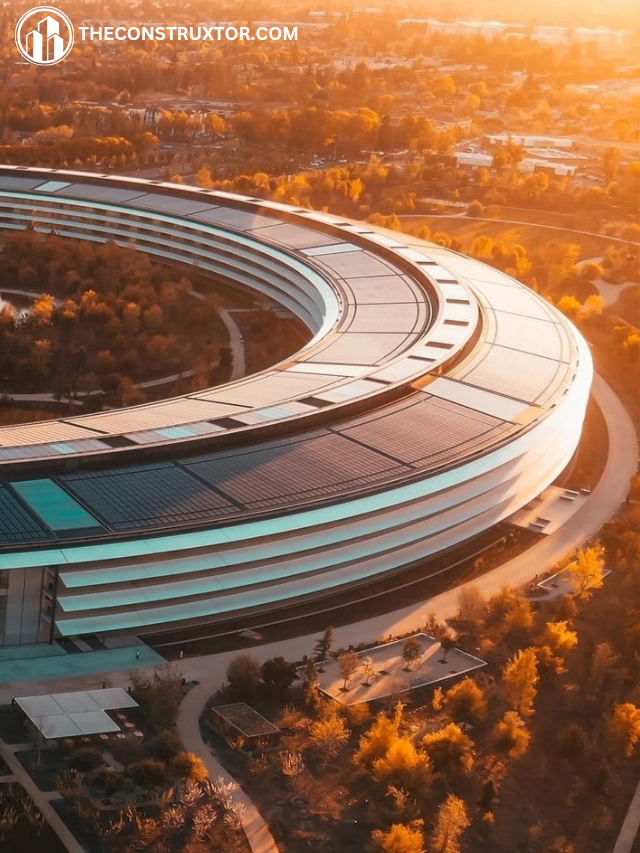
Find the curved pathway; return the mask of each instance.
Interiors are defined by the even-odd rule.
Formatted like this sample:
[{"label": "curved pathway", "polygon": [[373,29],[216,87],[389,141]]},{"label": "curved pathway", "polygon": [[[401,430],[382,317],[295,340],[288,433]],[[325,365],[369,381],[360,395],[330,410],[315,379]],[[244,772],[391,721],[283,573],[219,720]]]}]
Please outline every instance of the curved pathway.
[{"label": "curved pathway", "polygon": [[235,803],[245,807],[241,817],[242,826],[253,853],[278,853],[278,848],[264,820],[253,802],[235,780],[213,755],[201,735],[199,721],[206,703],[219,687],[219,679],[215,677],[213,687],[209,678],[205,677],[200,683],[189,691],[180,705],[177,722],[177,727],[180,738],[186,750],[202,759],[212,780],[222,777],[225,783],[230,783],[235,786],[230,798]]},{"label": "curved pathway", "polygon": [[600,234],[593,232],[571,228],[561,225],[556,225],[508,219],[504,219],[497,217],[472,217],[464,213],[461,214],[402,214],[398,217],[401,221],[405,219],[414,219],[437,218],[438,220],[453,219],[462,219],[479,222],[490,222],[496,224],[501,224],[532,227],[535,228],[550,229],[555,231],[562,230],[574,234],[598,238],[604,241],[629,245],[640,245],[637,241],[628,240],[624,238]]}]

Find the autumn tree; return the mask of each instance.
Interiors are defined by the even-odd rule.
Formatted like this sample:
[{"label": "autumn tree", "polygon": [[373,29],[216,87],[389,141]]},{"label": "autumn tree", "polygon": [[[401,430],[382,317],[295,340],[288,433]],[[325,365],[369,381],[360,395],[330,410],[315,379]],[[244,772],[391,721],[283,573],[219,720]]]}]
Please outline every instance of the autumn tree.
[{"label": "autumn tree", "polygon": [[476,586],[470,585],[465,585],[461,589],[458,595],[459,620],[470,625],[478,625],[482,623],[486,617],[487,605],[486,599],[482,592]]},{"label": "autumn tree", "polygon": [[588,683],[594,694],[600,694],[605,683],[615,671],[620,661],[619,655],[615,654],[610,642],[606,641],[597,645],[594,651],[589,671]]},{"label": "autumn tree", "polygon": [[359,746],[354,759],[356,763],[370,770],[377,759],[385,755],[391,745],[398,735],[400,719],[397,713],[392,720],[385,712],[380,712],[369,729],[360,739]]},{"label": "autumn tree", "polygon": [[323,757],[325,767],[328,759],[336,756],[349,739],[350,732],[345,718],[335,713],[326,715],[318,720],[314,721],[310,726],[309,733],[318,751]]},{"label": "autumn tree", "polygon": [[569,629],[567,620],[547,622],[545,628],[538,651],[538,657],[541,663],[552,669],[558,674],[566,672],[565,661],[567,653],[578,644],[578,636],[576,631]]},{"label": "autumn tree", "polygon": [[429,764],[427,756],[418,750],[410,739],[406,737],[396,736],[391,743],[383,756],[375,760],[373,764],[373,775],[375,780],[384,785],[385,791],[389,785],[401,788],[410,792],[417,791],[427,783],[429,778]]},{"label": "autumn tree", "polygon": [[425,853],[424,840],[421,821],[415,821],[410,824],[392,824],[388,831],[374,830],[372,834],[372,840],[376,853]]},{"label": "autumn tree", "polygon": [[431,846],[433,853],[458,853],[461,849],[459,839],[464,830],[469,826],[470,822],[464,802],[459,798],[450,794],[439,808],[432,837]]},{"label": "autumn tree", "polygon": [[616,751],[619,755],[629,758],[634,754],[637,745],[640,741],[640,708],[631,703],[614,704],[613,712],[607,721],[606,726],[608,736]]},{"label": "autumn tree", "polygon": [[503,670],[502,677],[502,684],[506,695],[512,707],[520,716],[527,717],[534,713],[533,704],[537,692],[536,685],[539,679],[536,650],[532,647],[518,650],[514,656],[508,661]]},{"label": "autumn tree", "polygon": [[376,677],[376,671],[371,656],[366,656],[362,662],[362,674],[365,680],[365,684],[369,684],[372,678]]},{"label": "autumn tree", "polygon": [[466,721],[478,721],[484,718],[487,707],[487,702],[483,691],[472,678],[465,678],[449,689],[444,696],[444,706],[448,714],[455,719]]},{"label": "autumn tree", "polygon": [[446,776],[452,774],[469,772],[473,765],[474,761],[473,749],[474,745],[470,737],[455,723],[450,723],[438,731],[429,733],[423,737],[422,744],[434,772]]},{"label": "autumn tree", "polygon": [[495,726],[491,735],[491,746],[496,755],[511,758],[518,758],[527,751],[531,735],[524,722],[515,711],[507,711],[504,716]]},{"label": "autumn tree", "polygon": [[343,685],[342,690],[347,691],[347,684],[349,680],[360,667],[360,662],[358,657],[353,650],[347,650],[339,655],[338,660],[340,671],[343,678]]},{"label": "autumn tree", "polygon": [[599,543],[594,546],[578,552],[574,561],[571,562],[567,568],[572,584],[577,596],[582,599],[587,599],[591,597],[593,590],[602,588],[604,577],[604,552],[602,547]]}]

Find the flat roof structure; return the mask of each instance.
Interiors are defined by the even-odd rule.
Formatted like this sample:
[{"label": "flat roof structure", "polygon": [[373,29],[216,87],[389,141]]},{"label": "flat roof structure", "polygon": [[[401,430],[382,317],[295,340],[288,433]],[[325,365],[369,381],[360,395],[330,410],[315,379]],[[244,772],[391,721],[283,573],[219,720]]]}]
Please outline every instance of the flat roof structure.
[{"label": "flat roof structure", "polygon": [[211,711],[214,727],[228,735],[233,732],[247,740],[250,744],[263,739],[279,739],[280,731],[276,726],[249,705],[243,702],[211,707]]},{"label": "flat roof structure", "polygon": [[[318,675],[318,687],[326,695],[343,705],[353,705],[380,700],[418,688],[431,686],[463,676],[485,666],[486,662],[457,648],[448,649],[445,654],[439,641],[423,633],[414,634],[420,645],[420,654],[410,666],[406,667],[402,657],[405,638],[382,644],[356,652],[359,666],[344,687],[344,679],[341,674],[339,660],[326,661]],[[372,673],[368,679],[363,664],[368,657],[371,661]]]},{"label": "flat roof structure", "polygon": [[22,710],[36,729],[46,739],[68,738],[117,732],[121,730],[119,725],[107,714],[107,710],[138,707],[138,703],[123,688],[106,688],[102,689],[65,693],[49,694],[15,698],[15,702]]},{"label": "flat roof structure", "polygon": [[592,374],[589,349],[572,325],[549,303],[502,272],[443,247],[336,216],[232,194],[170,184],[69,171],[0,167],[0,229],[31,230],[99,243],[112,241],[255,290],[289,310],[311,329],[312,339],[290,358],[250,377],[157,403],[0,428],[0,568],[15,578],[15,610],[7,621],[5,643],[25,630],[18,589],[28,581],[42,584],[44,599],[39,636],[53,623],[55,636],[133,632],[140,634],[226,620],[333,594],[400,570],[475,535],[521,508],[552,482],[568,463],[579,440]]}]

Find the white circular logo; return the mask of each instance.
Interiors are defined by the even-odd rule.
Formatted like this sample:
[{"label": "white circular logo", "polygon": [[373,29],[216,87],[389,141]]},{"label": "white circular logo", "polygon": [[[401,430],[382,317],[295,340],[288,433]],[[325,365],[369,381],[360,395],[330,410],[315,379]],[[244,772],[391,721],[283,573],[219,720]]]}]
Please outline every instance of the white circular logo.
[{"label": "white circular logo", "polygon": [[30,62],[39,65],[53,65],[59,62],[67,56],[73,46],[74,40],[73,26],[69,18],[57,8],[49,7],[36,7],[25,13],[20,19],[15,30],[15,43],[22,56]]}]

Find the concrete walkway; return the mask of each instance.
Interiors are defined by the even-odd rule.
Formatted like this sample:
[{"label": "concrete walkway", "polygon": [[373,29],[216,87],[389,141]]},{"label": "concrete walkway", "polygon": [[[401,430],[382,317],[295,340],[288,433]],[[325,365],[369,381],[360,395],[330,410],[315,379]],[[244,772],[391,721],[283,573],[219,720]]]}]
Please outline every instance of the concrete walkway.
[{"label": "concrete walkway", "polygon": [[640,828],[640,782],[639,782],[629,807],[627,814],[612,853],[631,853],[635,841],[638,836]]},{"label": "concrete walkway", "polygon": [[229,335],[230,343],[230,347],[233,353],[233,361],[232,372],[229,381],[233,381],[244,377],[246,373],[246,364],[244,342],[240,330],[228,309],[220,309],[219,314],[220,318],[225,325]]},{"label": "concrete walkway", "polygon": [[236,786],[231,796],[233,802],[245,806],[241,819],[243,828],[249,844],[253,853],[278,853],[278,848],[264,820],[251,800],[236,781],[211,753],[200,732],[199,720],[206,703],[220,686],[220,673],[214,670],[186,695],[180,707],[177,722],[178,733],[186,750],[200,757],[207,768],[210,778],[214,781],[220,777],[227,783],[231,783]]},{"label": "concrete walkway", "polygon": [[9,746],[0,738],[0,755],[11,770],[14,781],[19,783],[26,791],[69,853],[85,853],[84,848],[78,843],[76,839],[59,816],[51,804],[52,800],[60,799],[61,795],[57,791],[49,792],[41,792],[14,754],[26,748],[33,749],[33,744],[19,744]]}]

